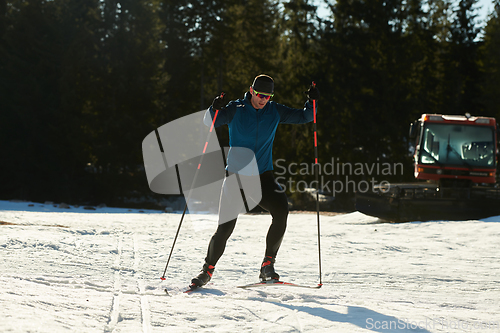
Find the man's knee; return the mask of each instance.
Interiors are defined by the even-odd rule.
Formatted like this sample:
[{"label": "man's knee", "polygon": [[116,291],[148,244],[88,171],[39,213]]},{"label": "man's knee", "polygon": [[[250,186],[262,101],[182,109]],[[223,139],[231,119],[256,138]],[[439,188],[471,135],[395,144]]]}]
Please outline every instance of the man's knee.
[{"label": "man's knee", "polygon": [[288,201],[285,199],[279,206],[278,208],[279,214],[285,217],[285,220],[288,215],[289,213]]},{"label": "man's knee", "polygon": [[233,220],[228,222],[220,224],[219,225],[216,231],[214,236],[218,239],[222,238],[224,239],[228,239],[232,233],[234,229],[236,221],[237,220]]}]

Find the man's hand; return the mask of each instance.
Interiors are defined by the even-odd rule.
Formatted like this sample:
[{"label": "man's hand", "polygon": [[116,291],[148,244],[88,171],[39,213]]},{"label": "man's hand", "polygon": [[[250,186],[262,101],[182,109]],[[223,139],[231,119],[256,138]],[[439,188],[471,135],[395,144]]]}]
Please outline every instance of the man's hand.
[{"label": "man's hand", "polygon": [[219,110],[225,107],[226,103],[224,101],[224,94],[222,94],[218,96],[213,100],[212,106],[212,110]]},{"label": "man's hand", "polygon": [[317,88],[315,84],[310,86],[308,91],[305,92],[307,95],[310,101],[315,100],[319,100],[320,96],[319,90]]}]

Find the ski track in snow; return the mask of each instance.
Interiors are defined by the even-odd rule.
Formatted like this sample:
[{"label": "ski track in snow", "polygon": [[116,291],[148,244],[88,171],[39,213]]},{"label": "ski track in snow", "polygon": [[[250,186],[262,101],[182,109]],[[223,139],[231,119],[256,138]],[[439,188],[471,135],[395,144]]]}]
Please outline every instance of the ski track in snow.
[{"label": "ski track in snow", "polygon": [[[186,216],[164,281],[160,281],[181,214],[106,208],[86,212],[82,208],[60,209],[48,205],[0,201],[0,221],[12,223],[0,226],[0,281],[3,287],[0,292],[0,305],[3,310],[0,332],[313,332],[500,332],[500,254],[497,247],[500,230],[500,216],[478,221],[451,222],[447,221],[389,224],[359,213],[321,217],[323,286],[320,290],[283,287],[269,287],[244,290],[235,287],[257,281],[270,215],[242,215],[210,282],[203,290],[188,294],[181,293],[201,268],[209,240],[216,226],[216,216],[197,214]],[[316,216],[311,214],[290,214],[287,232],[277,259],[276,268],[285,281],[313,285],[318,283]]]}]

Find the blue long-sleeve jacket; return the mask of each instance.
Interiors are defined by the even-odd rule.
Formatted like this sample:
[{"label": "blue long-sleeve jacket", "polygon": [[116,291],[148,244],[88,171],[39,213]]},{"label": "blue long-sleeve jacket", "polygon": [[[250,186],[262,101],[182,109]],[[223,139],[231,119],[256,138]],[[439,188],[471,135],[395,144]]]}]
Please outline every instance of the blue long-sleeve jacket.
[{"label": "blue long-sleeve jacket", "polygon": [[[313,121],[313,106],[307,101],[303,109],[296,109],[271,101],[268,102],[263,109],[257,110],[253,107],[250,100],[251,96],[248,91],[244,98],[229,102],[224,109],[219,110],[214,126],[218,127],[227,123],[229,130],[229,139],[230,149],[227,158],[227,169],[231,172],[237,172],[238,167],[232,167],[238,164],[235,154],[231,154],[232,147],[246,147],[254,152],[260,174],[269,170],[273,170],[272,151],[273,144],[277,127],[279,123],[292,124],[301,124]],[[204,118],[204,122],[207,126],[211,126],[215,111],[210,107],[205,114]]]}]

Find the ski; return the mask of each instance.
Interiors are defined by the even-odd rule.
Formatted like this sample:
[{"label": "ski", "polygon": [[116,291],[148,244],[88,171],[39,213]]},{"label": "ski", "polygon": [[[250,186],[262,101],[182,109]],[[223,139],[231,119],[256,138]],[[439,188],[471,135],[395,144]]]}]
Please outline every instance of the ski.
[{"label": "ski", "polygon": [[200,289],[200,287],[193,283],[189,285],[187,289],[182,292],[184,293],[190,293],[196,290]]},{"label": "ski", "polygon": [[[283,286],[303,288],[314,289],[318,289],[322,287],[322,284],[312,285],[307,285],[297,284],[289,282],[274,280],[270,280],[268,281],[263,281],[255,283],[249,283],[251,284],[237,286],[237,288],[246,289],[263,287],[272,286],[278,287],[279,286]],[[188,294],[193,292],[198,291],[203,289],[203,287],[199,287],[194,284],[190,284],[187,288],[182,289],[181,293],[185,293]],[[165,287],[164,291],[168,296],[172,296]],[[174,294],[178,294],[175,291]]]},{"label": "ski", "polygon": [[[201,288],[194,284],[190,284],[188,287],[181,289],[181,291],[179,292],[178,289],[176,293],[176,291],[174,291],[174,295],[178,293],[182,293],[186,293],[187,294],[197,290],[200,290]],[[168,296],[172,296],[171,292],[170,294],[167,288],[164,289],[164,290],[167,295]]]},{"label": "ski", "polygon": [[296,287],[314,289],[318,289],[322,287],[322,284],[314,285],[304,285],[298,284],[282,281],[275,280],[272,280],[268,281],[264,281],[238,286],[238,288],[246,289],[259,287],[274,286],[283,286]]}]

